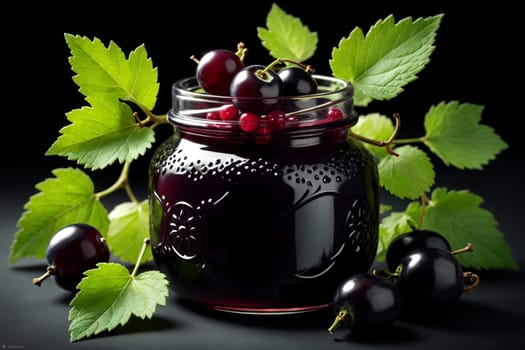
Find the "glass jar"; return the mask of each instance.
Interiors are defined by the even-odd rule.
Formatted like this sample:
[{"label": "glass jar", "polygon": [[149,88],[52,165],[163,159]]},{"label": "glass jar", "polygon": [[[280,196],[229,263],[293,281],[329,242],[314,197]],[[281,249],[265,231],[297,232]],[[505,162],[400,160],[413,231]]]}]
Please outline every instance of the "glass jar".
[{"label": "glass jar", "polygon": [[219,120],[209,117],[228,105],[243,105],[231,97],[202,93],[194,77],[183,79],[172,84],[173,105],[167,117],[177,131],[158,147],[151,161],[149,179],[151,222],[151,241],[154,258],[159,270],[167,274],[176,296],[214,309],[234,312],[265,314],[303,312],[330,306],[336,286],[347,276],[368,270],[374,261],[378,240],[379,214],[379,191],[377,167],[370,153],[358,142],[348,139],[348,128],[358,120],[353,107],[353,85],[333,77],[314,75],[320,90],[312,95],[279,98],[273,108],[281,111],[281,122],[276,124],[270,113],[260,116],[260,124],[256,131],[244,132],[238,120]]}]

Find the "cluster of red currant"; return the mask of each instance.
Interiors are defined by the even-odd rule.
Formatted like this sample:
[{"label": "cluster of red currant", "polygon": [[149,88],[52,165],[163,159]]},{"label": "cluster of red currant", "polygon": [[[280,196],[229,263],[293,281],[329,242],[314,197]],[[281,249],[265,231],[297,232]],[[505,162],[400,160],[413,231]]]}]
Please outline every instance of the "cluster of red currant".
[{"label": "cluster of red currant", "polygon": [[[211,111],[206,114],[208,120],[238,121],[238,125],[241,130],[248,133],[256,133],[258,142],[263,143],[270,140],[273,132],[283,130],[289,120],[295,120],[291,113],[286,113],[281,107],[283,97],[311,95],[318,92],[318,83],[312,75],[314,70],[311,66],[285,59],[277,59],[267,66],[256,64],[244,66],[244,57],[247,50],[241,42],[236,52],[224,49],[216,49],[208,51],[199,59],[191,57],[197,63],[196,78],[203,91],[212,95],[227,96],[231,97],[231,103],[226,104],[216,111]],[[326,120],[340,119],[344,114],[337,108],[330,108],[327,113]]]},{"label": "cluster of red currant", "polygon": [[473,291],[479,285],[479,276],[471,272],[464,272],[462,266],[454,255],[473,250],[470,243],[464,248],[451,251],[449,242],[440,234],[434,231],[413,228],[412,230],[397,237],[389,244],[385,256],[387,268],[378,268],[369,273],[363,273],[351,276],[340,284],[334,295],[333,305],[336,317],[329,329],[331,333],[343,323],[353,330],[370,330],[391,325],[403,315],[414,315],[421,311],[426,312],[433,310],[444,309],[455,304],[463,293]]}]

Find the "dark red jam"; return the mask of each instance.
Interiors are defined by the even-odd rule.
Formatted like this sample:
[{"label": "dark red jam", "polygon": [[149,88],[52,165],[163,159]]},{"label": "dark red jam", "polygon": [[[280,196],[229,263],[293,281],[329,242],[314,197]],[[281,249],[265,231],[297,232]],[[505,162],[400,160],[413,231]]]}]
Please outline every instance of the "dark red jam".
[{"label": "dark red jam", "polygon": [[346,99],[351,99],[352,86],[343,84],[334,104],[344,115],[342,119],[321,121],[330,107],[308,110],[308,116],[287,111],[291,122],[283,130],[268,133],[262,143],[260,134],[242,132],[235,127],[213,126],[211,121],[192,121],[200,117],[184,115],[178,90],[187,91],[187,86],[174,84],[174,107],[168,116],[178,130],[158,148],[151,162],[150,175],[151,242],[155,261],[159,269],[167,275],[177,296],[215,309],[251,313],[285,313],[315,310],[329,305],[338,284],[347,276],[368,270],[374,260],[378,241],[379,213],[379,189],[376,164],[368,151],[357,142],[348,140],[347,129],[356,119],[352,106],[348,107]]}]

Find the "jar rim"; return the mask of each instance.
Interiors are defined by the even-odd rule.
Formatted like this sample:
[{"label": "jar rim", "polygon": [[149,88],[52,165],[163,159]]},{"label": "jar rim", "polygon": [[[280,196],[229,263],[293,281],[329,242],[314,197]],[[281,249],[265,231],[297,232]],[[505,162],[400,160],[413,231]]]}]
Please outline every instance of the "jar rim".
[{"label": "jar rim", "polygon": [[[209,120],[204,117],[206,113],[219,111],[223,106],[233,104],[234,99],[238,101],[271,100],[278,99],[280,104],[284,103],[288,104],[307,105],[306,107],[284,112],[288,120],[286,124],[286,130],[306,129],[319,126],[320,122],[315,112],[321,109],[326,109],[336,106],[340,106],[344,113],[340,119],[324,122],[322,127],[339,127],[352,125],[357,122],[357,114],[354,110],[353,100],[354,88],[350,82],[332,76],[313,74],[312,76],[318,84],[319,89],[316,93],[303,95],[289,96],[281,96],[268,98],[252,97],[237,97],[218,95],[203,92],[195,76],[186,77],[175,81],[172,85],[172,106],[167,115],[168,121],[176,126],[203,127],[209,128],[210,124],[224,130],[239,125],[239,120]],[[324,101],[322,102],[308,107],[308,101]],[[309,117],[293,119],[297,116],[309,115]]]},{"label": "jar rim", "polygon": [[[221,100],[225,102],[231,100],[231,96],[218,95],[209,93],[197,92],[200,86],[195,76],[189,76],[175,81],[172,86],[174,93],[187,94],[191,96],[206,96],[213,99]],[[322,90],[312,94],[292,96],[282,96],[282,98],[289,99],[294,99],[308,97],[319,97],[343,91],[347,89],[351,89],[353,97],[353,85],[348,81],[338,78],[332,76],[316,74],[312,74],[312,77],[318,82],[326,83],[328,82],[340,86],[331,90]],[[253,99],[255,98],[242,97],[248,99]],[[257,97],[254,99],[261,99]]]}]

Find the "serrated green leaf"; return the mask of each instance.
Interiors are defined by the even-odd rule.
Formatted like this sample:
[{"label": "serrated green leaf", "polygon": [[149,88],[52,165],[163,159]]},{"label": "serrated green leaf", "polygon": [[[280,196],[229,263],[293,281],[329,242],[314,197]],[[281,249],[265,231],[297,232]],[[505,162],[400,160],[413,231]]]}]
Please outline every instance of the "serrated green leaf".
[{"label": "serrated green leaf", "polygon": [[77,75],[73,77],[74,82],[79,86],[79,90],[84,96],[105,95],[113,98],[131,102],[152,110],[156,102],[159,89],[157,68],[154,68],[151,60],[148,56],[144,45],[139,46],[126,57],[120,47],[112,41],[106,48],[99,38],[91,39],[65,33],[65,38],[71,53],[69,60],[72,69]]},{"label": "serrated green leaf", "polygon": [[454,166],[460,169],[480,169],[491,161],[503,150],[509,147],[492,128],[480,123],[481,117],[484,107],[480,105],[453,101],[448,103],[442,102],[436,106],[432,106],[425,116],[424,124],[426,135],[424,142],[445,164]]},{"label": "serrated green leaf", "polygon": [[466,190],[458,191],[449,191],[445,188],[438,188],[433,191],[430,202],[426,209],[422,227],[439,232],[447,238],[453,250],[464,247],[469,242],[473,243],[474,252],[455,255],[465,268],[486,269],[518,269],[518,265],[512,255],[510,248],[506,242],[502,233],[498,228],[498,224],[491,212],[481,207],[483,198]]},{"label": "serrated green leaf", "polygon": [[122,265],[114,263],[99,263],[96,268],[85,272],[86,277],[82,279],[78,286],[79,290],[70,304],[71,308],[69,313],[70,327],[69,325],[70,341],[72,342],[98,334],[104,331],[110,331],[119,326],[126,324],[132,315],[143,319],[152,317],[158,304],[164,306],[169,293],[167,280],[165,275],[158,271],[146,271],[136,276],[131,276],[127,268]]},{"label": "serrated green leaf", "polygon": [[[124,262],[133,263],[137,261],[141,247],[145,238],[149,238],[149,208],[148,201],[145,200],[139,203],[129,202],[122,203],[118,205],[109,213],[110,223],[107,235],[107,242],[110,252]],[[151,261],[153,258],[152,253],[149,247],[145,252],[142,258],[142,262]]]},{"label": "serrated green leaf", "polygon": [[39,259],[44,258],[48,242],[55,233],[64,226],[75,223],[88,223],[95,227],[104,235],[107,231],[109,223],[108,214],[105,208],[94,195],[94,186],[89,176],[79,169],[67,168],[59,168],[52,171],[55,178],[49,178],[35,186],[40,192],[32,196],[24,207],[24,211],[17,224],[19,228],[11,247],[9,260],[11,264],[23,258],[32,257]]},{"label": "serrated green leaf", "polygon": [[388,205],[386,204],[380,203],[380,211],[379,209],[380,214],[384,214],[392,210],[393,209],[392,205]]},{"label": "serrated green leaf", "polygon": [[55,155],[64,156],[71,160],[74,160],[88,168],[97,169],[105,168],[118,160],[121,163],[134,160],[145,153],[155,140],[155,134],[151,128],[143,127],[137,123],[129,106],[109,96],[102,95],[86,97],[92,107],[83,107],[67,113],[67,118],[72,123],[60,130],[61,135],[47,151],[45,155]]},{"label": "serrated green leaf", "polygon": [[384,261],[389,240],[389,233],[384,226],[380,225],[379,228],[379,236],[376,254],[375,259],[380,262]]},{"label": "serrated green leaf", "polygon": [[338,46],[332,50],[332,56],[329,62],[333,76],[352,82],[356,91],[356,95],[363,95],[378,100],[391,99],[403,91],[405,85],[417,78],[417,74],[425,67],[434,48],[435,37],[443,15],[439,14],[431,17],[419,18],[414,21],[409,17],[403,19],[396,23],[392,14],[373,25],[367,33],[365,38],[362,30],[358,27],[353,30],[348,37],[341,39]]},{"label": "serrated green leaf", "polygon": [[385,229],[388,233],[389,240],[403,233],[411,230],[410,223],[416,222],[419,214],[418,208],[418,202],[410,202],[405,211],[401,212],[391,212],[389,215],[382,219],[381,224]]},{"label": "serrated green leaf", "polygon": [[263,46],[268,49],[271,56],[275,58],[284,58],[294,60],[299,62],[303,62],[312,57],[317,47],[318,37],[316,32],[311,32],[309,28],[302,23],[300,19],[289,14],[282,10],[278,5],[274,3],[271,8],[267,16],[266,23],[267,28],[257,27],[258,36],[261,41]]},{"label": "serrated green leaf", "polygon": [[410,202],[404,212],[391,212],[380,221],[379,242],[376,257],[378,261],[384,261],[387,247],[394,238],[401,234],[411,230],[411,223],[417,222],[420,212],[420,208],[418,202]]},{"label": "serrated green leaf", "polygon": [[380,184],[393,195],[399,198],[417,199],[423,193],[429,191],[434,182],[435,174],[433,166],[429,158],[425,152],[415,146],[405,145],[406,146],[396,147],[395,152],[400,156],[390,156],[382,158],[379,162],[378,167]]},{"label": "serrated green leaf", "polygon": [[354,92],[353,101],[355,106],[363,107],[367,107],[369,103],[371,103],[374,99],[368,96],[364,95],[364,94],[361,90],[357,89],[358,90],[354,90]]},{"label": "serrated green leaf", "polygon": [[[378,113],[372,113],[359,117],[357,122],[351,129],[353,133],[375,140],[388,140],[394,131],[394,126],[391,120],[385,116]],[[377,146],[367,143],[363,143],[366,148],[376,157],[380,159],[388,155],[384,147]]]}]

